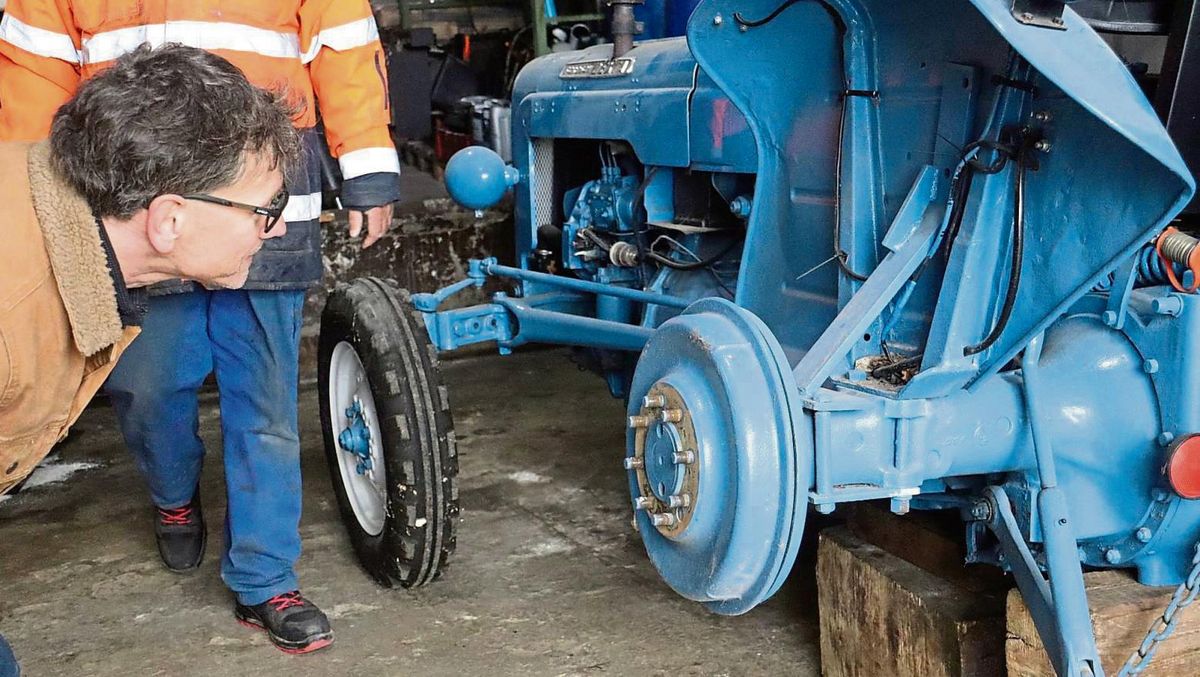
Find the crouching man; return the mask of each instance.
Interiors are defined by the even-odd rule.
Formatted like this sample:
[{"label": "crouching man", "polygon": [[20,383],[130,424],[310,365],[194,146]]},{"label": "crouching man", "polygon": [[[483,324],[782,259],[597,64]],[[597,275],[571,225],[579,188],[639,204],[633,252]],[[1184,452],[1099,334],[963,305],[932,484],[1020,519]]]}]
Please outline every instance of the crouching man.
[{"label": "crouching man", "polygon": [[[288,106],[274,95],[250,85],[240,71],[220,57],[194,48],[172,45],[156,49],[138,48],[83,85],[55,116],[49,141],[34,144],[0,143],[0,232],[5,233],[0,251],[0,495],[22,480],[66,433],[139,331],[145,305],[140,287],[181,277],[211,288],[236,288],[244,285],[252,259],[265,240],[284,234],[284,174],[298,161],[299,145]],[[327,644],[333,636],[323,615],[307,628]]]}]

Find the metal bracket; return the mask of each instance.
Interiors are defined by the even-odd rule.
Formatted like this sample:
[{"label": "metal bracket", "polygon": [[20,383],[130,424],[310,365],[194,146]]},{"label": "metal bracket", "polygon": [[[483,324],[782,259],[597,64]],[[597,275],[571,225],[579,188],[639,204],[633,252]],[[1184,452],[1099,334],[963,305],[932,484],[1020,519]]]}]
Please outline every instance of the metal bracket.
[{"label": "metal bracket", "polygon": [[[1076,558],[1073,567],[1065,566],[1066,562],[1048,561],[1051,572],[1050,581],[1044,576],[1021,532],[1008,498],[1003,489],[993,486],[984,490],[990,513],[988,526],[998,539],[1002,553],[1012,572],[1057,675],[1062,676],[1087,676],[1104,677],[1091,628],[1090,614],[1083,590],[1082,570]],[[1048,552],[1047,559],[1058,559]],[[1063,576],[1073,580],[1062,581]],[[1074,595],[1076,586],[1080,595]]]},{"label": "metal bracket", "polygon": [[1012,0],[1011,11],[1015,19],[1022,24],[1057,30],[1067,30],[1063,18],[1063,12],[1066,4],[1060,0]]}]

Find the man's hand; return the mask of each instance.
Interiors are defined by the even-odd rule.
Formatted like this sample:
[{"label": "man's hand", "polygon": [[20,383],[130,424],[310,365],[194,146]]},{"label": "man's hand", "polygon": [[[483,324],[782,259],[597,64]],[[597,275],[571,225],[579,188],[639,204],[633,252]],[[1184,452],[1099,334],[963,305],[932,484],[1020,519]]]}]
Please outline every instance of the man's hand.
[{"label": "man's hand", "polygon": [[362,231],[365,216],[367,233],[362,245],[363,249],[368,248],[381,238],[391,226],[393,215],[393,204],[389,204],[364,210],[350,209],[349,214],[349,233],[352,238],[357,238]]}]

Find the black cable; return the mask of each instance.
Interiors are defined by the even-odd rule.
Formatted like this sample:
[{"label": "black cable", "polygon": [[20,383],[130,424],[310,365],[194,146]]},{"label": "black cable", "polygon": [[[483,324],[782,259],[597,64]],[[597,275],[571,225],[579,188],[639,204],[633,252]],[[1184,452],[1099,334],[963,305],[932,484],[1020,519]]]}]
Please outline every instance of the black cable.
[{"label": "black cable", "polygon": [[647,252],[647,257],[669,268],[676,270],[686,271],[703,269],[711,266],[733,250],[736,246],[742,242],[742,238],[734,238],[724,247],[717,253],[707,258],[692,262],[681,262],[662,255],[652,250]]},{"label": "black cable", "polygon": [[787,0],[761,20],[748,20],[743,17],[740,12],[735,12],[733,15],[734,20],[740,25],[749,28],[759,27],[768,23],[774,20],[784,11],[802,0]]},{"label": "black cable", "polygon": [[1025,163],[1024,149],[1015,158],[1015,188],[1012,261],[1006,293],[999,317],[989,333],[980,343],[964,348],[964,356],[971,356],[985,351],[995,343],[1007,326],[1014,308],[1020,282],[1023,261],[1024,231]]}]

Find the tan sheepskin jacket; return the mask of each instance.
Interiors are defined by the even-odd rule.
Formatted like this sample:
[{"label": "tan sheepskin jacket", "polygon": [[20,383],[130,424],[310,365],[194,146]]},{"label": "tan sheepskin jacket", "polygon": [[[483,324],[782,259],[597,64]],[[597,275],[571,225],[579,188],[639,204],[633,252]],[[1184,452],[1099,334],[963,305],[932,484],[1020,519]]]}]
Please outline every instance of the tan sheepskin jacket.
[{"label": "tan sheepskin jacket", "polygon": [[0,495],[24,478],[67,432],[113,368],[118,357],[139,331],[135,328],[123,328],[118,312],[116,293],[96,223],[83,199],[63,182],[50,167],[48,143],[34,144],[0,143],[0,323]]}]

